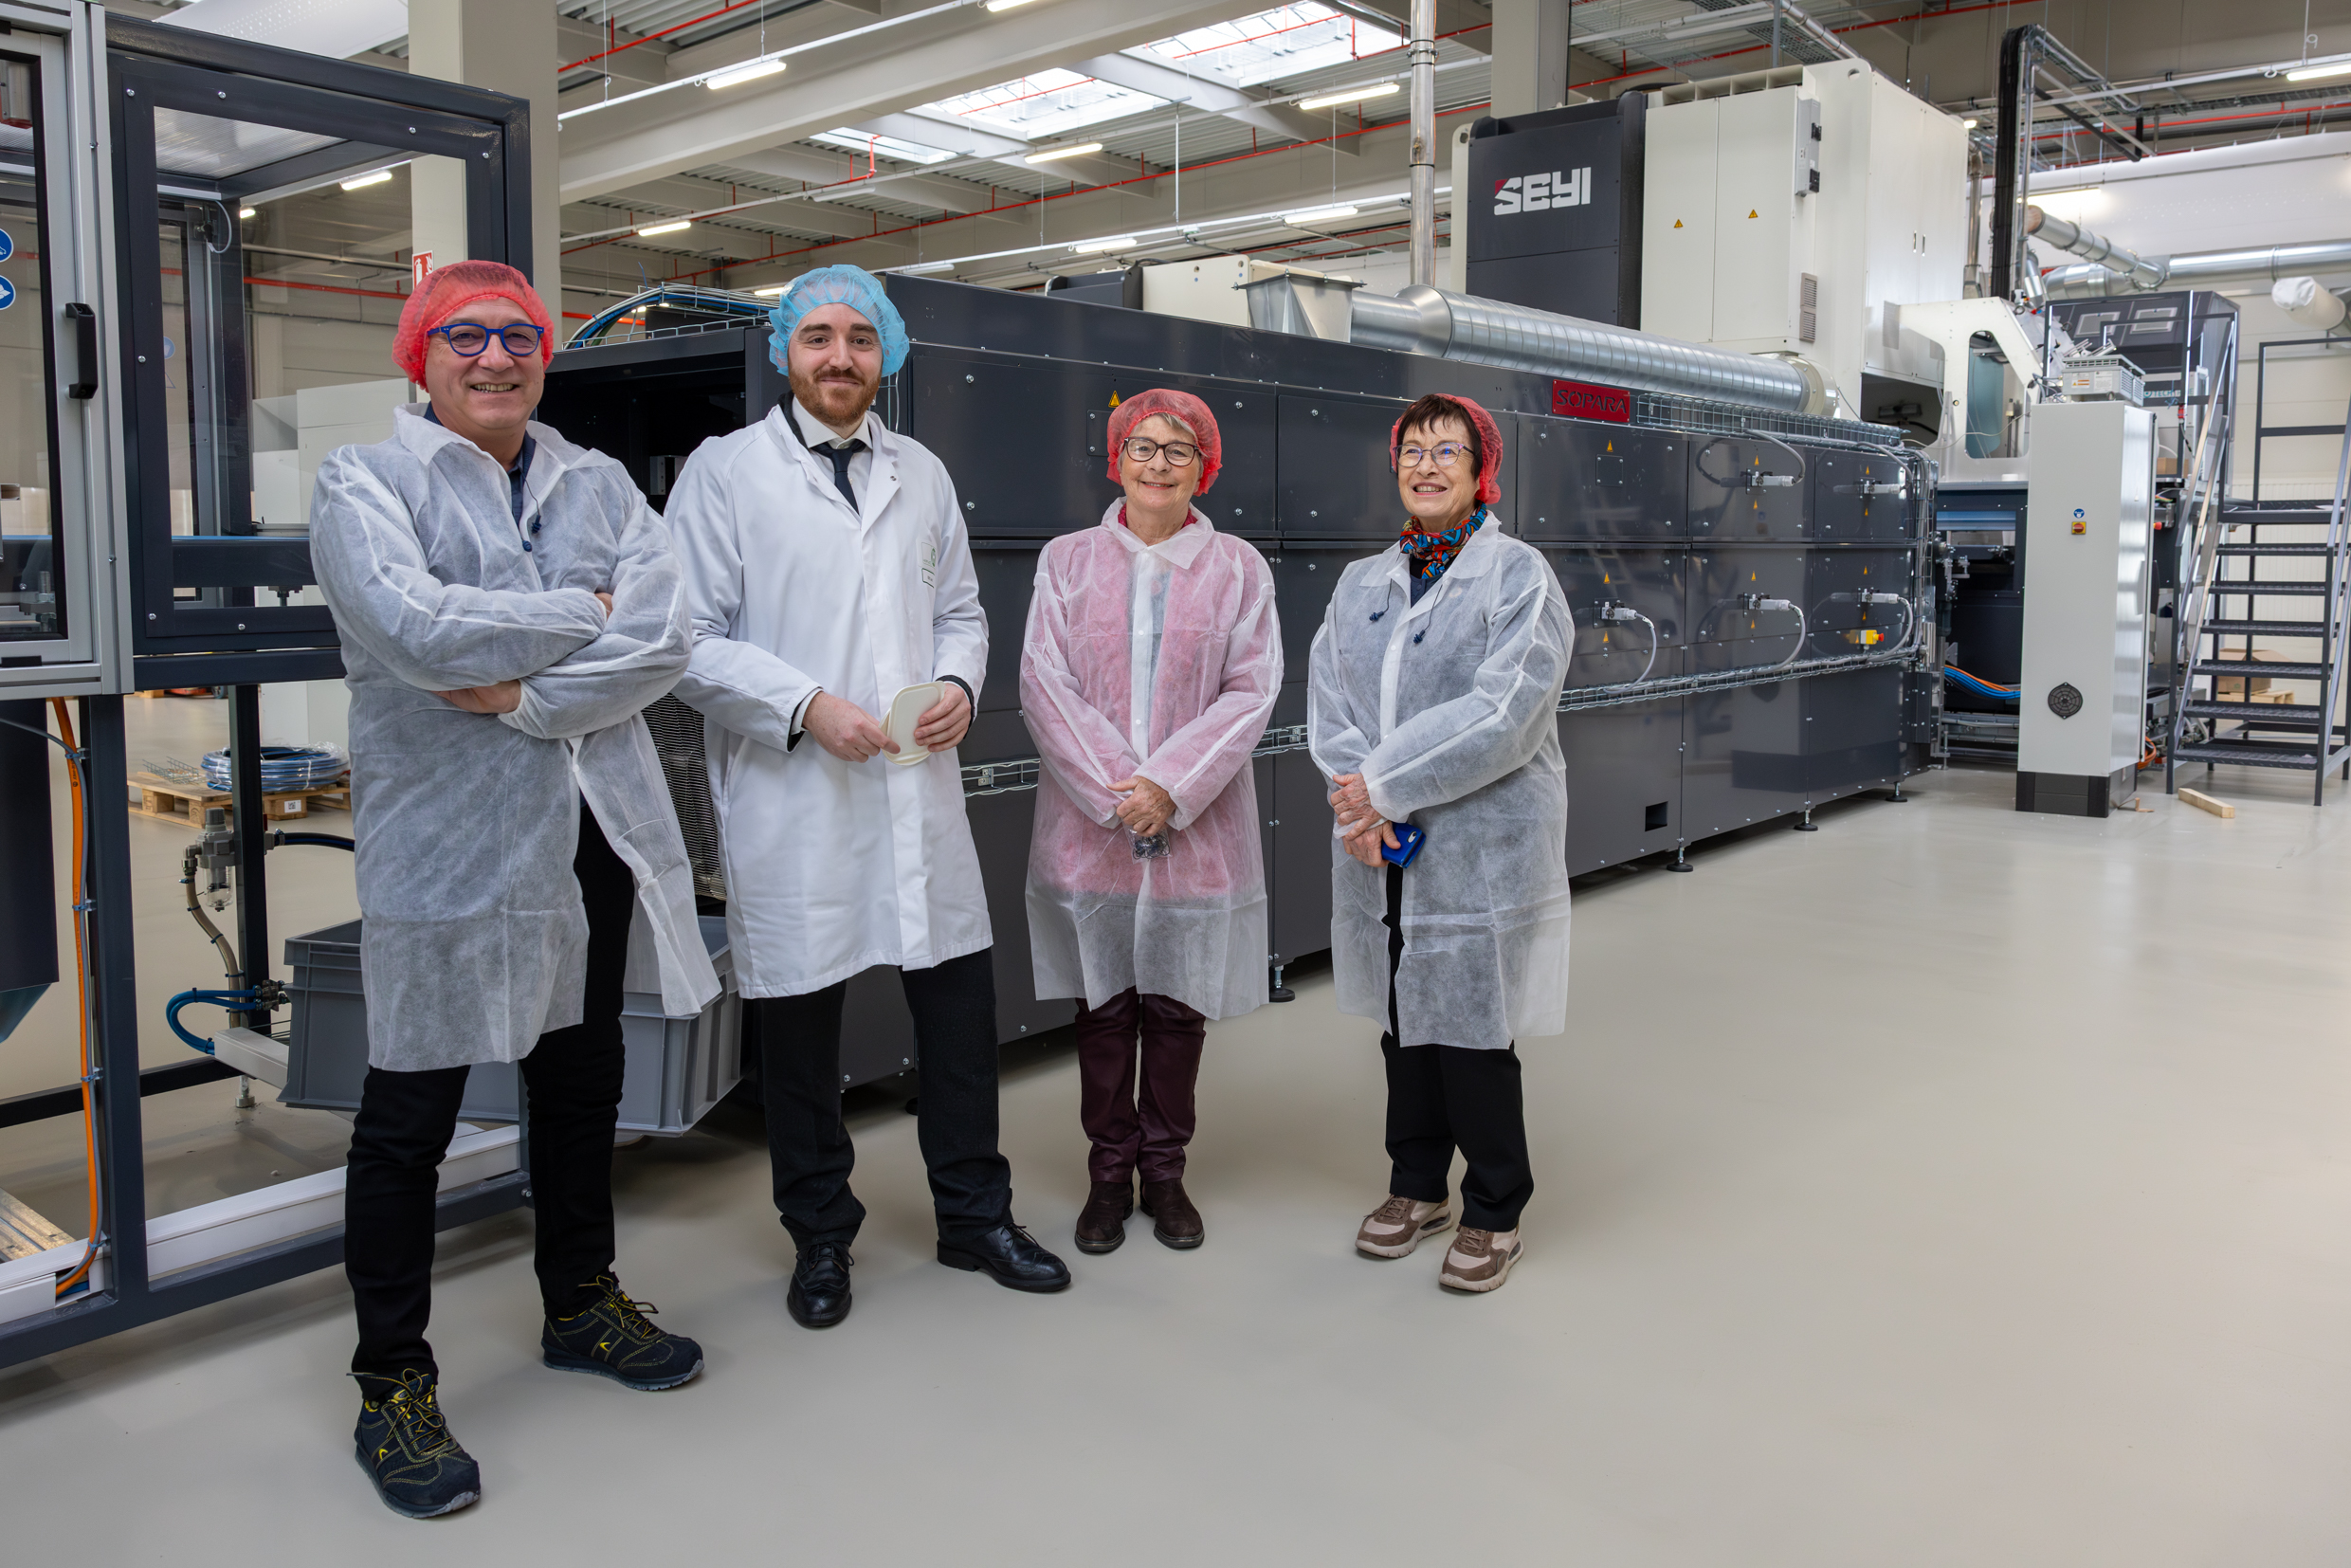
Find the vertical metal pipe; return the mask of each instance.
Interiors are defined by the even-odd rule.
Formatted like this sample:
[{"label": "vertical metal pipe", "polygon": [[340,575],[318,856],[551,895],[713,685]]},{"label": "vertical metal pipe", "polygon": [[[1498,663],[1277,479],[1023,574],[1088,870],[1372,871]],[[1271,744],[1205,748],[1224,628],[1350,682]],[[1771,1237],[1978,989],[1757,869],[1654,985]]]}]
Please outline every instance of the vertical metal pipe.
[{"label": "vertical metal pipe", "polygon": [[[1436,183],[1434,132],[1435,0],[1412,0],[1410,29],[1410,283],[1434,286],[1434,198]],[[1463,193],[1455,192],[1457,214]],[[1462,243],[1462,235],[1457,231],[1454,243]]]},{"label": "vertical metal pipe", "polygon": [[91,903],[89,955],[93,1068],[98,1076],[101,1216],[108,1247],[109,1289],[118,1301],[147,1294],[146,1225],[139,1077],[140,1067],[128,813],[103,807],[126,799],[127,762],[122,697],[101,696],[82,700],[81,738],[86,753],[85,835],[90,852],[85,895]]},{"label": "vertical metal pipe", "polygon": [[[270,975],[264,837],[267,829],[261,765],[259,685],[242,684],[231,687],[228,749],[231,774],[231,816],[236,849],[237,944],[247,988],[257,986]],[[265,1030],[271,1016],[265,1008],[231,1014],[236,1025]]]},{"label": "vertical metal pipe", "polygon": [[1773,0],[1770,66],[1777,70],[1782,60],[1781,30],[1782,12],[1780,0]]}]

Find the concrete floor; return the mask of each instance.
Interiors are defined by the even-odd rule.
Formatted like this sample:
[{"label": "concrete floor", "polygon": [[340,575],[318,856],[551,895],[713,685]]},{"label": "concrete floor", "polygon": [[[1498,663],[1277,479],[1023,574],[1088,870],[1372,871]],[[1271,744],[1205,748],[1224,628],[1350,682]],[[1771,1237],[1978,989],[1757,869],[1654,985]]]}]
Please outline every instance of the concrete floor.
[{"label": "concrete floor", "polygon": [[[484,1561],[775,1559],[866,1563],[1521,1563],[1831,1568],[2342,1563],[2351,1559],[2351,1161],[2344,886],[2351,803],[2296,804],[2292,780],[2223,776],[2240,815],[2224,822],[2168,802],[2101,823],[2015,815],[2007,775],[1960,771],[1917,780],[1913,805],[1861,801],[1822,812],[1818,834],[1762,830],[1700,852],[1696,876],[1635,868],[1587,886],[1578,905],[1571,1033],[1522,1045],[1538,1179],[1523,1264],[1497,1296],[1441,1293],[1434,1252],[1381,1263],[1352,1254],[1352,1228],[1384,1189],[1376,1035],[1306,975],[1298,1001],[1212,1030],[1192,1177],[1211,1240],[1176,1255],[1139,1232],[1058,1298],[1026,1298],[934,1264],[913,1122],[874,1094],[859,1098],[860,1190],[870,1209],[850,1321],[813,1336],[783,1314],[789,1249],[769,1211],[757,1128],[727,1110],[695,1135],[619,1155],[623,1278],[710,1352],[699,1383],[654,1396],[538,1367],[526,1217],[502,1216],[444,1238],[436,1329],[455,1430],[485,1466],[486,1501],[453,1520],[411,1524],[380,1509],[350,1459],[349,1305],[337,1275],[311,1277],[0,1375],[9,1558],[148,1562],[413,1563],[418,1549]],[[1021,1217],[1061,1248],[1085,1189],[1072,1062],[1044,1048],[1007,1072],[1003,1119]]]}]

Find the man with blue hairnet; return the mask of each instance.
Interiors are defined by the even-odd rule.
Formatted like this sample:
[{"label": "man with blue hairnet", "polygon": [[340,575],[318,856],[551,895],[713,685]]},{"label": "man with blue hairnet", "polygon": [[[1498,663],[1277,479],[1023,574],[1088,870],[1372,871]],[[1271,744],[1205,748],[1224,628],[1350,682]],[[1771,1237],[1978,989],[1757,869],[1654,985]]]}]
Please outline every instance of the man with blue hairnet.
[{"label": "man with blue hairnet", "polygon": [[755,1009],[776,1209],[799,1249],[786,1305],[804,1327],[829,1327],[848,1313],[850,1250],[866,1212],[848,1186],[854,1152],[841,1115],[840,1035],[848,980],[875,965],[898,966],[920,1048],[919,1138],[934,1195],[939,1261],[1028,1292],[1065,1288],[1068,1270],[1011,1219],[1009,1166],[998,1149],[997,1067],[992,934],[956,756],[985,672],[988,632],[960,504],[938,458],[870,413],[883,376],[897,372],[909,350],[904,325],[875,277],[836,264],[800,277],[771,312],[771,356],[789,379],[789,393],[757,424],[702,445],[678,476],[665,513],[683,574],[695,647],[676,695],[702,713],[729,892],[727,922],[738,988]]}]

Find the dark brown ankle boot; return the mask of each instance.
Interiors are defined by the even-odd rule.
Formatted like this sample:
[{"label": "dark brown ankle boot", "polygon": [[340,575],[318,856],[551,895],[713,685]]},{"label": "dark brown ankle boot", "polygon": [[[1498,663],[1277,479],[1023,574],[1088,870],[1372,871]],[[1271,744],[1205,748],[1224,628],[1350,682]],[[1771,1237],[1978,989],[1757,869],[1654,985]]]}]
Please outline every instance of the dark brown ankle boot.
[{"label": "dark brown ankle boot", "polygon": [[1123,1222],[1135,1206],[1132,1177],[1117,1182],[1093,1181],[1089,1197],[1077,1221],[1074,1240],[1079,1251],[1098,1255],[1115,1250],[1124,1240]]},{"label": "dark brown ankle boot", "polygon": [[1180,1177],[1165,1181],[1143,1181],[1141,1210],[1155,1220],[1154,1235],[1168,1248],[1187,1250],[1200,1246],[1204,1238],[1204,1227],[1200,1214],[1186,1194]]}]

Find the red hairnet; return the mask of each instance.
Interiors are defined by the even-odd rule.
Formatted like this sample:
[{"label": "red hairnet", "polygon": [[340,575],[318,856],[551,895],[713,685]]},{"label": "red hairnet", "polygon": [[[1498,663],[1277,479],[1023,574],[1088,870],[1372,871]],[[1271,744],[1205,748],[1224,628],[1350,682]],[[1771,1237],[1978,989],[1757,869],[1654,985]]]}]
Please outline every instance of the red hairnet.
[{"label": "red hairnet", "polygon": [[1221,466],[1221,434],[1212,413],[1203,400],[1192,394],[1171,389],[1152,389],[1124,400],[1111,415],[1108,436],[1108,478],[1115,483],[1120,482],[1120,448],[1137,424],[1155,415],[1171,417],[1191,429],[1199,447],[1201,471],[1195,494],[1209,491]]},{"label": "red hairnet", "polygon": [[1391,446],[1392,465],[1396,462],[1407,423],[1427,429],[1433,420],[1450,417],[1460,420],[1478,436],[1481,461],[1476,501],[1488,505],[1500,501],[1499,472],[1504,447],[1497,423],[1484,408],[1470,398],[1454,394],[1428,394],[1408,408],[1392,428]]},{"label": "red hairnet", "polygon": [[468,305],[492,298],[503,299],[519,307],[541,332],[541,361],[550,362],[556,346],[554,322],[542,300],[527,278],[511,266],[495,262],[468,260],[433,269],[407,299],[395,334],[392,357],[410,381],[423,384],[428,332],[444,324]]}]

